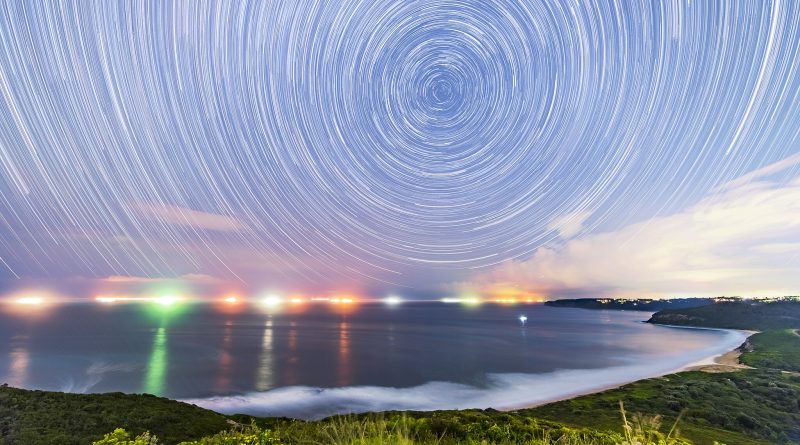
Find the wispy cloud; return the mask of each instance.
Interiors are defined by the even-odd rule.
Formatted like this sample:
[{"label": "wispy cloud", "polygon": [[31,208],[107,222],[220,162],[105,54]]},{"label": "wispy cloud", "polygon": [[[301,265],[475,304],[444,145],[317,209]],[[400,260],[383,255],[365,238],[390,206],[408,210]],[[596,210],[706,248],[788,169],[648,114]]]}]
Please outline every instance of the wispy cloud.
[{"label": "wispy cloud", "polygon": [[737,188],[745,185],[749,183],[785,170],[800,164],[800,153],[789,157],[761,168],[753,171],[723,185],[717,191],[723,191]]},{"label": "wispy cloud", "polygon": [[204,230],[220,231],[225,232],[238,231],[244,229],[245,225],[240,221],[233,217],[225,215],[194,210],[189,208],[175,206],[167,204],[161,204],[145,202],[135,202],[131,204],[131,208],[141,217],[155,222]]},{"label": "wispy cloud", "polygon": [[569,238],[578,234],[583,227],[585,222],[593,213],[589,211],[577,211],[554,219],[547,228],[551,230],[557,231],[561,238]]},{"label": "wispy cloud", "polygon": [[172,278],[155,278],[136,276],[115,275],[104,278],[98,279],[97,282],[111,284],[156,284],[168,282],[185,282],[199,284],[221,284],[227,282],[219,278],[205,274],[187,274]]},{"label": "wispy cloud", "polygon": [[505,284],[521,287],[537,293],[555,296],[569,295],[668,296],[695,295],[774,295],[797,294],[800,288],[800,177],[782,183],[770,182],[763,179],[798,164],[800,157],[795,156],[743,176],[718,189],[697,204],[678,213],[626,226],[614,231],[589,235],[569,240],[558,246],[541,248],[528,260],[508,262],[489,272],[473,277],[473,287],[483,288]]},{"label": "wispy cloud", "polygon": [[208,274],[196,273],[192,273],[171,277],[149,277],[130,275],[114,275],[102,278],[87,279],[83,288],[90,293],[101,294],[110,294],[136,295],[160,289],[169,289],[180,292],[187,292],[194,296],[215,296],[218,292],[238,288],[236,282]]}]

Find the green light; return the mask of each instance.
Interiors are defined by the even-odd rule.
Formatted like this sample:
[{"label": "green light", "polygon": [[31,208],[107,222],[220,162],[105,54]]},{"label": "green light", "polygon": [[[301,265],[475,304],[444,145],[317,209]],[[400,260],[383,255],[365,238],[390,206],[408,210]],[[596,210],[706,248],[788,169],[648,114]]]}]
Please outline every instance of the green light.
[{"label": "green light", "polygon": [[160,327],[157,331],[154,340],[153,347],[146,372],[143,392],[155,395],[160,395],[164,394],[166,374],[168,364],[167,336],[165,327]]},{"label": "green light", "polygon": [[174,294],[163,294],[159,296],[150,298],[142,305],[142,308],[149,317],[158,321],[161,326],[165,326],[166,322],[185,313],[192,306],[191,301]]}]

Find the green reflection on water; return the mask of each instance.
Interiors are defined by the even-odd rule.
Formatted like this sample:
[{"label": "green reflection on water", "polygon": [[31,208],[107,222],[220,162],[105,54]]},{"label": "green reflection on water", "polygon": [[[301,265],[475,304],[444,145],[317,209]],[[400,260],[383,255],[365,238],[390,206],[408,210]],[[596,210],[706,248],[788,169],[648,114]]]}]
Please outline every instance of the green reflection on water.
[{"label": "green reflection on water", "polygon": [[144,384],[144,392],[155,395],[163,395],[165,389],[166,379],[166,373],[168,365],[167,332],[164,327],[159,327],[155,335],[152,352],[148,364]]}]

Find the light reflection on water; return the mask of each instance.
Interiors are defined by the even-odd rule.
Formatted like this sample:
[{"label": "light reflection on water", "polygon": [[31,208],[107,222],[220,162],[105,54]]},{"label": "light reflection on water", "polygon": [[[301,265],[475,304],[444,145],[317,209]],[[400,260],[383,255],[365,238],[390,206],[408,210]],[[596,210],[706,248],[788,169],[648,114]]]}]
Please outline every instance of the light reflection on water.
[{"label": "light reflection on water", "polygon": [[167,333],[165,327],[159,327],[155,334],[153,344],[151,355],[147,366],[143,388],[143,392],[160,396],[165,393],[168,364]]},{"label": "light reflection on water", "polygon": [[339,325],[338,361],[338,373],[337,386],[347,386],[352,384],[352,374],[350,366],[350,348],[349,325],[346,321],[342,321]]},{"label": "light reflection on water", "polygon": [[228,320],[225,324],[223,336],[223,343],[219,355],[219,365],[218,376],[216,380],[215,391],[218,393],[225,393],[229,390],[231,383],[231,368],[233,365],[233,356],[231,351],[233,338],[232,331],[234,321]]},{"label": "light reflection on water", "polygon": [[262,339],[261,349],[255,387],[259,391],[265,391],[272,388],[274,384],[273,379],[273,323],[271,318],[266,321]]},{"label": "light reflection on water", "polygon": [[298,354],[298,339],[297,341],[298,331],[297,322],[293,320],[290,321],[287,336],[287,342],[288,356],[286,359],[286,364],[283,378],[287,385],[298,385],[297,375],[298,363],[299,359]]},{"label": "light reflection on water", "polygon": [[27,348],[28,335],[19,335],[12,338],[11,343],[11,350],[9,354],[9,368],[7,382],[10,386],[23,387],[27,384],[27,375],[30,358],[30,354]]},{"label": "light reflection on water", "polygon": [[[545,373],[561,369],[596,369],[673,356],[714,345],[723,335],[717,332],[667,328],[640,323],[650,315],[646,313],[590,311],[539,306],[463,308],[459,306],[431,303],[388,308],[382,305],[360,305],[357,311],[310,307],[301,313],[220,311],[211,305],[189,305],[182,307],[72,305],[54,309],[47,318],[28,321],[0,314],[0,381],[16,386],[52,390],[145,392],[168,397],[184,398],[242,394],[295,385],[326,388],[348,386],[410,387],[438,380],[483,386],[487,375],[501,373]],[[524,313],[528,320],[522,325],[519,317]]]}]

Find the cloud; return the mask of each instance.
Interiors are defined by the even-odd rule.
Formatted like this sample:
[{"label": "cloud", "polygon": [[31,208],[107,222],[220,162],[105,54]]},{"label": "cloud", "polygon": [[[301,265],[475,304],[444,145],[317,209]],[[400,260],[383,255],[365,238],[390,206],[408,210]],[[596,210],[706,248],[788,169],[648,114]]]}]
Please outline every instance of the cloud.
[{"label": "cloud", "polygon": [[592,215],[592,211],[579,211],[577,212],[571,213],[554,219],[547,228],[550,230],[557,231],[560,237],[565,238],[569,238],[579,233],[587,219]]},{"label": "cloud", "polygon": [[759,169],[753,171],[723,185],[717,191],[723,191],[740,187],[745,185],[751,182],[780,172],[800,164],[800,153],[797,154]]},{"label": "cloud", "polygon": [[161,204],[142,202],[136,202],[131,204],[131,208],[140,216],[151,221],[167,224],[204,230],[220,231],[225,232],[238,231],[244,229],[246,226],[236,218],[230,216],[194,210],[192,209],[165,204]]},{"label": "cloud", "polygon": [[103,278],[86,279],[83,288],[92,295],[106,295],[110,294],[136,296],[147,295],[155,291],[169,290],[173,292],[185,293],[197,297],[215,297],[221,292],[225,292],[239,288],[239,283],[210,275],[198,273],[192,273],[171,277],[155,278],[139,276],[114,275]]},{"label": "cloud", "polygon": [[540,248],[528,260],[507,262],[490,271],[474,276],[469,286],[482,289],[504,285],[521,287],[531,292],[553,296],[613,296],[787,295],[800,293],[800,177],[781,184],[756,180],[797,164],[800,159],[796,156],[744,176],[718,189],[695,205],[681,212],[626,226],[616,231],[594,234],[569,240],[558,246]]},{"label": "cloud", "polygon": [[136,276],[118,275],[114,275],[97,280],[99,283],[116,284],[160,284],[174,282],[181,282],[199,284],[224,284],[225,280],[206,274],[198,274],[194,273],[182,275],[174,278],[155,278]]}]

